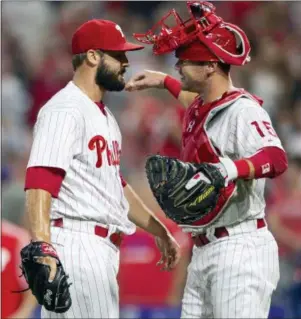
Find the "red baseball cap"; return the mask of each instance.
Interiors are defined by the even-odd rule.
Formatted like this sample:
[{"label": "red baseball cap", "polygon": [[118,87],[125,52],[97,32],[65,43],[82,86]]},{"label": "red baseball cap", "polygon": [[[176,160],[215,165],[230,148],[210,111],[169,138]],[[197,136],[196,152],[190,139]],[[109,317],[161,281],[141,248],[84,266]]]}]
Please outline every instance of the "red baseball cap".
[{"label": "red baseball cap", "polygon": [[129,51],[140,50],[144,48],[143,46],[137,45],[126,41],[126,39],[119,25],[111,21],[107,20],[100,20],[95,19],[87,21],[83,24],[77,29],[73,35],[72,40],[72,54],[78,54],[86,52],[91,49],[95,49],[113,51]]}]

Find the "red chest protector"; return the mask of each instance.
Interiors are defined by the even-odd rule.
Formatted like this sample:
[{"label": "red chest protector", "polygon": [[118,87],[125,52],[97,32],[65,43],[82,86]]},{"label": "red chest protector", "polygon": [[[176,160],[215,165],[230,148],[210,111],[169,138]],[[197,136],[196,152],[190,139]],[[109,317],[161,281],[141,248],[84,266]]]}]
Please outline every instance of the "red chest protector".
[{"label": "red chest protector", "polygon": [[[196,98],[195,100],[187,110],[184,118],[182,140],[181,160],[185,162],[198,163],[206,162],[211,163],[218,163],[221,155],[218,149],[213,146],[208,136],[206,128],[211,119],[219,112],[232,104],[241,97],[246,97],[255,101],[260,104],[262,104],[262,100],[242,89],[237,89],[226,93],[220,99],[208,104],[204,104],[200,98]],[[221,195],[214,210],[200,220],[192,224],[194,226],[204,226],[210,224],[220,216],[224,208],[234,193],[236,188],[235,183],[230,183],[228,187],[224,188],[221,192]]]}]

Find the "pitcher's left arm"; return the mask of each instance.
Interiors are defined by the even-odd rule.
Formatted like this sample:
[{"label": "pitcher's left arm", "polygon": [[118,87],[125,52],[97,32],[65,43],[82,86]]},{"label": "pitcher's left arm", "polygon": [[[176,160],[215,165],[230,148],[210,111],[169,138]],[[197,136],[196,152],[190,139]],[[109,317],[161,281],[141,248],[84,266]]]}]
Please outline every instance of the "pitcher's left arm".
[{"label": "pitcher's left arm", "polygon": [[160,259],[159,264],[163,264],[163,270],[170,270],[174,268],[178,263],[180,258],[180,254],[179,245],[168,230],[150,210],[143,202],[130,185],[124,185],[124,193],[126,198],[129,203],[130,208],[129,215],[129,219],[135,224],[147,232],[155,236],[157,246],[161,252],[162,256],[161,261]]}]

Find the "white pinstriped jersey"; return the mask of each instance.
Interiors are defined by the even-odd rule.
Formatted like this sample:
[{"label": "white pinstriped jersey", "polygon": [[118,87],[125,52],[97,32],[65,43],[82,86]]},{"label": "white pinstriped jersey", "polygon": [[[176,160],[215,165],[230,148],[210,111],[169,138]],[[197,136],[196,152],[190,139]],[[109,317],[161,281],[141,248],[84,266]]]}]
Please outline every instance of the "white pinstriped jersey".
[{"label": "white pinstriped jersey", "polygon": [[[259,151],[262,147],[273,146],[283,148],[280,140],[273,129],[270,118],[266,111],[253,100],[246,97],[241,97],[228,106],[223,109],[223,104],[219,107],[220,111],[210,120],[205,123],[205,129],[212,145],[219,150],[222,157],[227,157],[234,160],[252,156]],[[265,179],[259,179],[257,180],[238,180],[236,183],[237,187],[235,192],[223,211],[216,220],[206,226],[181,226],[185,232],[203,232],[205,228],[228,226],[249,219],[264,218],[265,201],[264,196]],[[267,166],[263,166],[262,171],[270,168]]]},{"label": "white pinstriped jersey", "polygon": [[129,205],[125,197],[120,178],[120,158],[122,137],[118,125],[112,113],[105,107],[106,116],[101,112],[98,106],[83,93],[72,81],[69,84],[50,99],[40,111],[34,130],[34,138],[28,167],[41,166],[62,168],[66,173],[57,199],[53,198],[51,208],[51,218],[66,217],[72,219],[90,221],[113,226],[118,230],[131,235],[135,230],[135,225],[128,220]]}]

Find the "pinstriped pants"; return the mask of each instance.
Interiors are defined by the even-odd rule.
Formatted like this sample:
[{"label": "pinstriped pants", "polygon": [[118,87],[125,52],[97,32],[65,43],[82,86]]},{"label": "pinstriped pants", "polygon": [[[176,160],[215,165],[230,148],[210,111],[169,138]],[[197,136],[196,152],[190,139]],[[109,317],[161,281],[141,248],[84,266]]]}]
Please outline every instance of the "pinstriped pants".
[{"label": "pinstriped pants", "polygon": [[276,287],[279,279],[279,270],[278,247],[274,238],[267,228],[264,228],[246,232],[242,229],[235,232],[228,237],[218,239],[202,247],[198,247],[194,246],[192,259],[188,269],[188,275],[182,305],[182,318],[218,318],[222,319],[229,318],[268,318],[272,294]]},{"label": "pinstriped pants", "polygon": [[59,314],[47,311],[42,307],[42,318],[119,318],[119,296],[117,279],[117,275],[119,267],[119,250],[109,240],[90,233],[80,232],[64,228],[51,227],[52,242],[57,250],[60,259],[66,272],[69,276],[69,282],[73,282],[69,289],[71,294],[72,302],[71,308],[65,313]]}]

